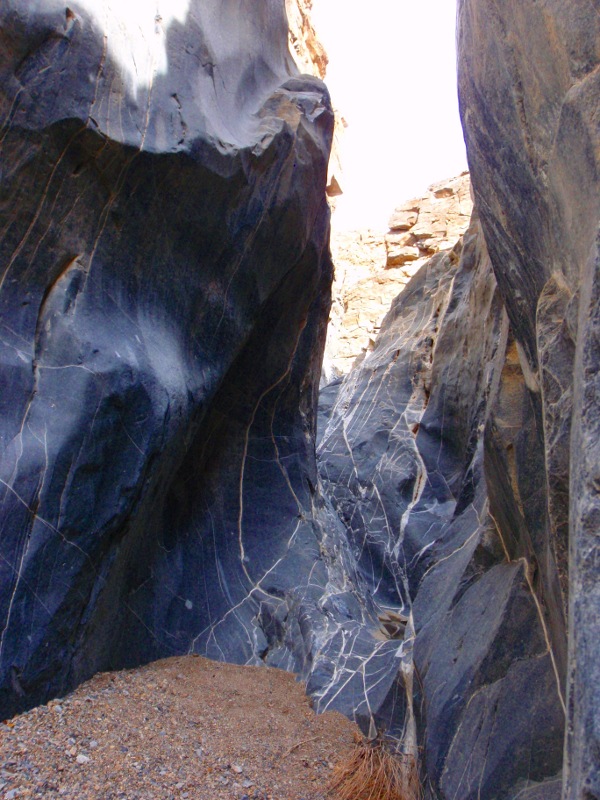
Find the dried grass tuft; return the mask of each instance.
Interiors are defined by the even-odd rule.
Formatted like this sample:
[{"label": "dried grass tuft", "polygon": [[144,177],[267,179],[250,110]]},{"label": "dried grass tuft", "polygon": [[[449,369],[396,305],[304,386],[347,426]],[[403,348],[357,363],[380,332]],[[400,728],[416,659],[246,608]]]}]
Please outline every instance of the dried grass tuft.
[{"label": "dried grass tuft", "polygon": [[414,757],[401,753],[394,753],[382,737],[370,742],[363,739],[358,740],[353,752],[348,759],[336,765],[328,787],[328,796],[337,800],[419,800],[422,796],[416,761]]}]

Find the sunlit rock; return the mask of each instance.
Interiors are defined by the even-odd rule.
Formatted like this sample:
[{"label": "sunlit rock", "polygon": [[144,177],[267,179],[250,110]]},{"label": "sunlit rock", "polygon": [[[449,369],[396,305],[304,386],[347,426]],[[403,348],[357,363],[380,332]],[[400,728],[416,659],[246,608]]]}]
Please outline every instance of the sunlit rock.
[{"label": "sunlit rock", "polygon": [[468,227],[472,206],[469,175],[463,175],[432,185],[423,196],[409,201],[397,207],[391,216],[388,233],[368,229],[351,231],[333,228],[331,246],[335,269],[331,315],[328,332],[323,371],[323,384],[348,373],[355,361],[372,348],[383,319],[395,297],[433,253],[451,250]]}]

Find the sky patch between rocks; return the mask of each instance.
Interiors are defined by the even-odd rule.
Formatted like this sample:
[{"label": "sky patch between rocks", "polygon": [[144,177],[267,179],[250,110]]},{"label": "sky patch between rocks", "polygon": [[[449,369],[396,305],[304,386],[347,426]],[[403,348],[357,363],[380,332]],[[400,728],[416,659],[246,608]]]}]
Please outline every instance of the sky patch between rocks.
[{"label": "sky patch between rocks", "polygon": [[409,197],[421,195],[429,184],[458,174],[467,168],[465,151],[458,111],[456,80],[455,24],[456,8],[454,0],[372,0],[365,4],[356,0],[313,0],[313,16],[317,33],[327,49],[330,60],[326,79],[335,105],[348,123],[341,142],[344,194],[338,201],[334,224],[339,228],[372,227],[384,230],[393,207]]}]

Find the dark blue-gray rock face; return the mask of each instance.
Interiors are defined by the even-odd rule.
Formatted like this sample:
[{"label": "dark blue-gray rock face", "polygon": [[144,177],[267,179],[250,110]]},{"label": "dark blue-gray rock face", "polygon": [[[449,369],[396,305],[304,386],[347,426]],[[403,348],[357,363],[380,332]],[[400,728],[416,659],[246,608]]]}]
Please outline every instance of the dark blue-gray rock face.
[{"label": "dark blue-gray rock face", "polygon": [[[318,80],[297,76],[287,49],[287,25],[283,0],[206,0],[175,4],[180,14],[128,20],[104,16],[102,3],[10,0],[0,10],[0,717],[65,691],[99,669],[135,664],[165,655],[195,651],[240,662],[270,659],[302,669],[313,646],[308,622],[331,577],[324,560],[313,443],[316,389],[329,302],[328,212],[324,192],[333,118],[326,89]],[[292,643],[282,641],[287,617]]]},{"label": "dark blue-gray rock face", "polygon": [[[515,342],[478,223],[474,220],[461,248],[434,257],[413,279],[392,306],[374,348],[340,385],[333,407],[325,389],[323,431],[318,453],[324,488],[346,528],[360,572],[377,604],[383,635],[396,640],[404,656],[404,700],[388,706],[388,728],[416,743],[427,798],[472,800],[516,797],[519,792],[534,792],[540,783],[552,797],[549,782],[561,769],[564,726],[564,622],[558,617],[562,639],[554,645],[552,608],[545,605],[546,584],[556,585],[557,570],[540,541],[538,512],[543,499],[543,473],[538,473],[539,426],[520,367]],[[545,574],[536,566],[544,558]]]},{"label": "dark blue-gray rock face", "polygon": [[[597,123],[600,104],[600,19],[598,3],[591,0],[510,0],[500,4],[486,0],[459,0],[459,94],[473,188],[493,266],[519,350],[520,364],[529,377],[533,411],[540,424],[541,447],[516,461],[519,468],[545,476],[539,488],[541,525],[537,540],[558,565],[562,596],[569,606],[568,719],[564,800],[600,799],[600,669],[600,500],[598,490],[598,466],[600,462],[600,420],[598,326],[600,195],[600,130]],[[548,584],[542,599],[554,622],[549,634],[556,643],[561,637],[557,611],[560,593]],[[547,557],[538,561],[538,576],[548,581]]]},{"label": "dark blue-gray rock face", "polygon": [[[374,349],[341,385],[324,390],[320,455],[323,483],[348,533],[361,574],[378,604],[386,634],[403,638],[406,697],[389,715],[392,725],[416,737],[428,799],[535,798],[600,799],[600,618],[598,465],[600,458],[598,233],[600,213],[600,71],[598,4],[587,0],[516,1],[459,0],[459,91],[470,169],[481,230],[471,229],[458,268],[445,256],[432,261],[395,302]],[[565,768],[561,776],[566,731]]]},{"label": "dark blue-gray rock face", "polygon": [[242,663],[268,663],[303,673],[319,710],[337,707],[373,734],[378,726],[402,738],[405,752],[418,754],[427,800],[558,799],[567,710],[566,799],[600,799],[600,689],[598,333],[599,100],[598,7],[592,0],[463,0],[459,3],[460,97],[478,216],[462,246],[434,257],[393,304],[374,349],[342,383],[324,390],[318,475],[314,452],[316,396],[331,284],[325,182],[333,119],[324,85],[296,73],[288,53],[284,0],[179,0],[161,15],[133,19],[125,3],[117,20],[96,0],[71,4],[7,0],[0,16],[0,717],[65,691],[96,671],[191,651]]}]

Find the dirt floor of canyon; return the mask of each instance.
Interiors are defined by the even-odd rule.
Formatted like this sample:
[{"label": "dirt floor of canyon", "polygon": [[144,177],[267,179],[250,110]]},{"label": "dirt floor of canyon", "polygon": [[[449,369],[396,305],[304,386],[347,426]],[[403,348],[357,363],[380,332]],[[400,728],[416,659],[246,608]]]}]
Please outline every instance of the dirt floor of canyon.
[{"label": "dirt floor of canyon", "polygon": [[5,800],[40,797],[73,800],[277,800],[321,800],[334,765],[351,754],[358,728],[337,712],[315,715],[301,685],[291,674],[269,668],[237,666],[212,662],[198,656],[171,658],[133,670],[99,674],[63,699],[58,699],[0,724],[0,799]]}]

